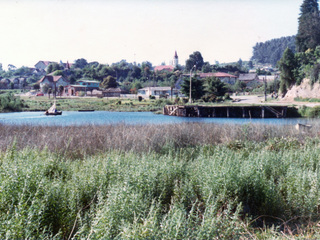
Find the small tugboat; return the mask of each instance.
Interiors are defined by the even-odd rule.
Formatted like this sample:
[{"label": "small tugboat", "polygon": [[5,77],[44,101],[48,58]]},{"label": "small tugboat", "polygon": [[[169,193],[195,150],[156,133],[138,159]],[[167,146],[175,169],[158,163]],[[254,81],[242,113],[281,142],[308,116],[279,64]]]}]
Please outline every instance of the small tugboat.
[{"label": "small tugboat", "polygon": [[45,112],[45,115],[49,116],[50,115],[55,115],[53,116],[58,115],[62,115],[62,111],[57,111],[56,107],[56,103],[54,100],[54,104]]}]

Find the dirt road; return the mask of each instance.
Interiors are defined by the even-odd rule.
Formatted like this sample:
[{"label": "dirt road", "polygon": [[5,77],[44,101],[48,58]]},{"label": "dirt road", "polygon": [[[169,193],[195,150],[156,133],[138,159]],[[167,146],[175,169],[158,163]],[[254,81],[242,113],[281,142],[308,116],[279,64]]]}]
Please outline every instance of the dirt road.
[{"label": "dirt road", "polygon": [[272,99],[270,94],[267,97],[267,102],[265,102],[265,96],[263,95],[242,95],[240,96],[231,96],[232,99],[235,100],[234,104],[257,104],[280,105],[291,105],[302,106],[304,105],[309,107],[320,106],[320,102],[299,102],[292,100],[291,101],[286,99],[286,100],[280,98],[276,99]]}]

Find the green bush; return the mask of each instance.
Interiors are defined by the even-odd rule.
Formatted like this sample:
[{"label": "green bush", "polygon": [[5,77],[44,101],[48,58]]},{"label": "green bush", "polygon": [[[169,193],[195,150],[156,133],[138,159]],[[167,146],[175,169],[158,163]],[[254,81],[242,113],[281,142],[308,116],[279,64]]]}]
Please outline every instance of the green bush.
[{"label": "green bush", "polygon": [[312,118],[320,118],[320,106],[316,106],[314,107],[309,109],[309,111],[307,113],[307,117]]},{"label": "green bush", "polygon": [[12,93],[7,93],[5,94],[0,94],[0,111],[3,112],[20,111],[21,111],[22,107],[24,107],[24,103],[23,102],[19,97],[15,97]]},{"label": "green bush", "polygon": [[153,105],[159,107],[164,107],[166,105],[172,105],[172,102],[170,100],[164,99],[156,99],[158,100],[154,101]]},{"label": "green bush", "polygon": [[299,108],[298,112],[300,115],[301,116],[309,118],[319,118],[320,116],[320,106],[310,107],[306,107],[304,104],[303,106]]}]

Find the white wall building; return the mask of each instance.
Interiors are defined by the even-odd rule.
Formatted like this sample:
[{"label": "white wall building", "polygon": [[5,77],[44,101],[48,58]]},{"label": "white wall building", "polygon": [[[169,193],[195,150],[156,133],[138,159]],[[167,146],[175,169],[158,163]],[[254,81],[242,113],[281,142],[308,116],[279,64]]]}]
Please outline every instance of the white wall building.
[{"label": "white wall building", "polygon": [[45,84],[46,85],[54,91],[54,90],[58,90],[58,89],[60,85],[64,87],[70,84],[69,83],[63,76],[58,76],[46,75],[40,79],[38,83],[39,83],[41,91],[43,92],[44,88]]},{"label": "white wall building", "polygon": [[[138,95],[143,97],[156,96],[171,96],[171,87],[147,87],[138,90]],[[173,88],[172,91],[172,96],[175,96],[179,94],[179,91],[175,88]]]}]

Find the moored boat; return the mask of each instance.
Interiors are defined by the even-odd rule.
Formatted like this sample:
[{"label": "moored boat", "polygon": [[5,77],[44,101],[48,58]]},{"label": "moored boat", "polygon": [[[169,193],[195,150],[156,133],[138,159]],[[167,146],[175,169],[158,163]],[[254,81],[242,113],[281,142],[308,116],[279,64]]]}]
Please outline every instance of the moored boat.
[{"label": "moored boat", "polygon": [[62,111],[58,111],[53,113],[45,112],[45,115],[49,116],[50,115],[62,115]]},{"label": "moored boat", "polygon": [[56,107],[56,103],[54,100],[54,104],[45,112],[45,115],[62,115],[62,111],[57,111]]}]

